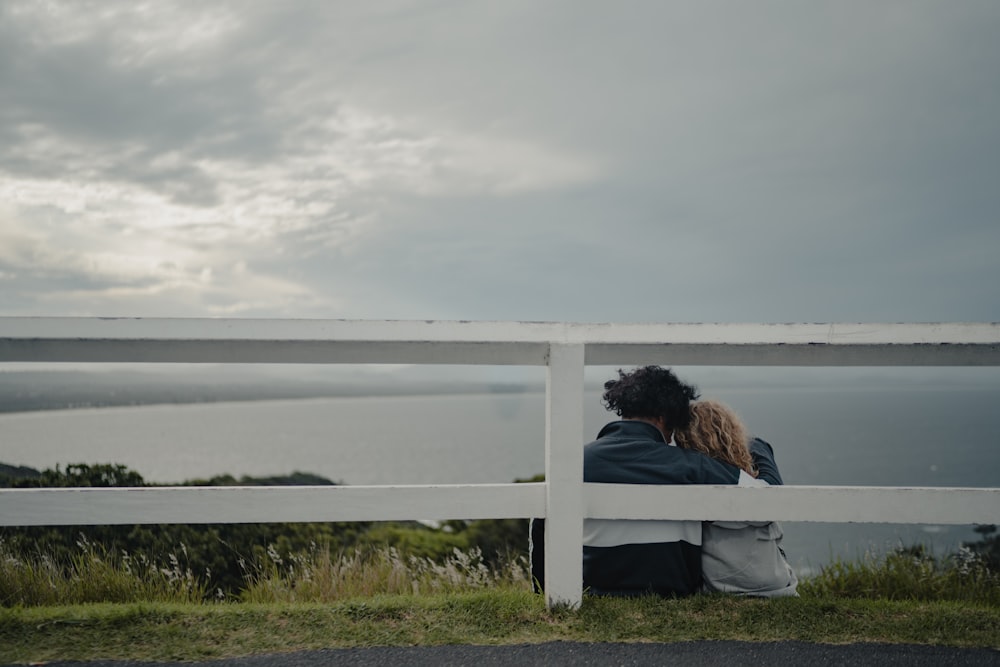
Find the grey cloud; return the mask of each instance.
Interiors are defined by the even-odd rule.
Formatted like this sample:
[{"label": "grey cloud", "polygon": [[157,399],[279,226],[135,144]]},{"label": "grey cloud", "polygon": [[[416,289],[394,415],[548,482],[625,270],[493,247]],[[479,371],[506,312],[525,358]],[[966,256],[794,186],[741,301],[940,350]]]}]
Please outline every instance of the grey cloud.
[{"label": "grey cloud", "polygon": [[[258,272],[292,281],[312,294],[294,299],[299,315],[602,320],[700,320],[721,321],[998,319],[998,267],[991,250],[1000,246],[996,184],[1000,168],[1000,89],[993,83],[1000,68],[1000,12],[993,3],[670,3],[338,3],[236,4],[241,23],[208,58],[179,54],[122,68],[102,37],[62,46],[34,44],[8,15],[0,23],[0,86],[13,92],[0,109],[1,174],[114,180],[139,184],[178,203],[212,210],[233,186],[287,202],[262,214],[275,232],[223,255],[228,262],[243,252]],[[191,233],[190,247],[209,255],[212,225],[230,224],[221,218],[174,230],[172,241]],[[516,143],[540,148],[501,170],[495,150]],[[543,178],[573,161],[587,162],[592,177]],[[35,123],[58,141],[42,144],[17,124]],[[534,188],[501,187],[526,174],[544,185]],[[344,126],[354,112],[375,126],[362,131]],[[480,141],[462,153],[452,144],[468,136]],[[224,308],[227,296],[214,292],[211,307]]]},{"label": "grey cloud", "polygon": [[[7,65],[0,70],[0,83],[6,92],[2,111],[4,152],[17,158],[5,162],[4,167],[24,175],[55,177],[78,174],[81,169],[97,178],[137,181],[172,195],[179,201],[197,204],[214,203],[214,186],[194,164],[199,157],[238,157],[260,159],[275,155],[281,143],[281,133],[258,113],[263,104],[256,89],[255,73],[250,63],[200,63],[185,61],[124,66],[117,63],[106,33],[96,32],[86,39],[65,44],[40,44],[9,12],[2,20]],[[24,127],[43,127],[47,138],[77,146],[91,158],[83,164],[64,164],[57,155],[47,155],[25,135]],[[155,166],[156,157],[176,152],[184,157],[168,170]]]}]

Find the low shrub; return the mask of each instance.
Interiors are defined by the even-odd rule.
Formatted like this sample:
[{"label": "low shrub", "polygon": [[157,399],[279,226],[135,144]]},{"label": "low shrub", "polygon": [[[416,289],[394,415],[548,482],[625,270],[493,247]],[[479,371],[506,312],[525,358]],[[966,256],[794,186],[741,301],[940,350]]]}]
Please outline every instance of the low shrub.
[{"label": "low shrub", "polygon": [[187,566],[185,546],[180,544],[178,551],[167,554],[165,563],[157,563],[143,556],[133,557],[125,551],[117,553],[82,539],[78,544],[78,551],[68,560],[58,560],[49,555],[39,553],[33,557],[22,557],[12,554],[0,540],[0,605],[7,607],[108,602],[200,602],[208,596],[206,579],[198,576]]},{"label": "low shrub", "polygon": [[987,560],[968,546],[961,547],[954,553],[942,558],[936,558],[924,547],[919,545],[897,549],[884,555],[869,554],[858,561],[837,560],[821,568],[820,573],[799,583],[799,593],[804,596],[829,596],[833,597],[901,600],[953,600],[996,604],[1000,603],[1000,574],[990,568]]},{"label": "low shrub", "polygon": [[343,599],[381,595],[471,592],[484,589],[530,590],[527,562],[523,557],[509,560],[500,567],[488,567],[479,548],[463,551],[456,548],[450,556],[442,560],[412,555],[406,557],[393,547],[370,550],[355,550],[346,554],[332,555],[327,547],[318,547],[287,560],[271,550],[268,561],[256,563],[248,574],[247,584],[240,595],[240,600],[248,602],[330,602]]}]

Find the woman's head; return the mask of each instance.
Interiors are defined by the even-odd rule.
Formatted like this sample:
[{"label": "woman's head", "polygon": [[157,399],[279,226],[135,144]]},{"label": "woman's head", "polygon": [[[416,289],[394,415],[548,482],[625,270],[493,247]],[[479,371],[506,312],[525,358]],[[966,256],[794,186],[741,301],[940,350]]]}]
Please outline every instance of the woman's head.
[{"label": "woman's head", "polygon": [[670,370],[656,366],[645,366],[627,373],[619,369],[619,379],[605,382],[604,404],[607,408],[625,419],[651,419],[662,420],[663,427],[669,430],[685,427],[689,420],[689,402],[697,398],[697,391],[693,386],[683,383]]},{"label": "woman's head", "polygon": [[755,477],[757,473],[749,449],[749,433],[736,413],[723,403],[712,400],[704,400],[690,404],[691,421],[686,429],[675,431],[674,438],[678,446],[704,453],[714,458],[735,465]]}]

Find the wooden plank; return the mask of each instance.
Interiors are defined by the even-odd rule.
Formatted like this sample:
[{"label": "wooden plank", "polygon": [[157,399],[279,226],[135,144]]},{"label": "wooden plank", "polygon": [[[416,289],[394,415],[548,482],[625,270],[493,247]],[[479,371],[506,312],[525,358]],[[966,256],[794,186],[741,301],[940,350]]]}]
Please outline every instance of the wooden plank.
[{"label": "wooden plank", "polygon": [[628,485],[584,483],[584,513],[589,518],[618,519],[645,519],[832,522],[837,523],[858,522],[914,524],[956,524],[963,525],[996,523],[1000,515],[1000,488],[889,487],[807,486],[744,487],[705,485]]},{"label": "wooden plank", "polygon": [[171,363],[276,363],[299,364],[457,364],[480,365],[544,365],[548,345],[543,343],[388,341],[218,340],[116,339],[0,339],[0,362]]},{"label": "wooden plank", "polygon": [[377,521],[382,520],[526,518],[545,515],[545,484],[467,485],[267,487],[169,487],[46,489],[0,489],[0,526],[54,525],[111,525],[187,523],[191,524],[226,523]]},{"label": "wooden plank", "polygon": [[657,364],[672,366],[866,366],[1000,366],[1000,344],[821,344],[796,344],[780,343],[758,344],[692,344],[688,343],[634,344],[591,344],[587,346],[586,364],[591,365],[634,365]]},{"label": "wooden plank", "polygon": [[5,318],[0,318],[0,361],[41,362],[294,363],[367,363],[380,364],[413,363],[439,364],[544,365],[550,338],[565,338],[565,326],[552,323],[320,320],[191,319],[148,318]]},{"label": "wooden plank", "polygon": [[[543,366],[547,347],[544,343],[483,342],[371,341],[276,341],[216,340],[18,339],[0,338],[0,362],[165,363],[416,364],[515,365]],[[1000,344],[823,345],[757,344],[625,344],[587,344],[585,362],[589,365],[759,366],[1000,366]]]},{"label": "wooden plank", "polygon": [[960,344],[1000,344],[1000,323],[799,323],[777,324],[751,323],[588,323],[489,321],[445,321],[293,319],[144,318],[28,317],[0,317],[0,338],[36,339],[181,340],[331,341],[524,342],[546,343],[551,342],[635,345],[652,344],[785,344],[866,345],[955,343]]},{"label": "wooden plank", "polygon": [[738,323],[597,324],[572,324],[568,330],[569,342],[583,342],[594,344],[637,345],[656,344],[751,344],[828,345],[897,345],[950,343],[979,345],[1000,343],[1000,323],[790,323],[784,324]]},{"label": "wooden plank", "polygon": [[571,332],[587,341],[586,364],[591,365],[648,364],[682,365],[801,366],[961,366],[1000,365],[1000,323],[860,324],[832,324],[690,324],[636,325],[622,324],[581,325]]},{"label": "wooden plank", "polygon": [[[362,521],[428,519],[526,518],[547,516],[545,483],[489,485],[266,487],[168,487],[57,489],[0,489],[0,526],[180,523],[218,523]],[[678,486],[582,484],[582,516],[610,519],[753,520],[942,524],[995,524],[1000,513],[999,488],[792,486],[761,488],[701,485]]]},{"label": "wooden plank", "polygon": [[1000,365],[1000,323],[880,324],[590,324],[526,322],[377,321],[333,320],[25,318],[1,317],[0,322],[0,361],[101,362],[362,363],[544,364],[548,342],[586,345],[585,363],[593,365],[660,363],[672,365],[835,365],[879,366],[916,365]]},{"label": "wooden plank", "polygon": [[548,606],[565,605],[574,608],[580,606],[582,599],[582,572],[583,508],[582,497],[583,475],[583,404],[584,350],[582,345],[552,344],[550,351],[547,380],[546,419],[546,482],[545,567],[546,597]]},{"label": "wooden plank", "polygon": [[550,322],[361,320],[308,319],[131,318],[41,317],[0,317],[0,338],[68,340],[82,339],[99,340],[282,341],[457,342],[547,343],[552,340],[564,341],[570,324]]}]

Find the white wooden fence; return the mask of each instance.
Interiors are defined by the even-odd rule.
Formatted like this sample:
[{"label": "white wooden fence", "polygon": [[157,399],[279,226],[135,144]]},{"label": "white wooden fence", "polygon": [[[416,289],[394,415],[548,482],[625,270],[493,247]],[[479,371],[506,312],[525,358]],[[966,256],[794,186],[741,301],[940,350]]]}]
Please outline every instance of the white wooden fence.
[{"label": "white wooden fence", "polygon": [[584,517],[621,519],[760,520],[960,524],[1000,522],[1000,488],[801,487],[743,488],[720,486],[660,486],[583,484],[582,474],[584,365],[905,366],[1000,366],[1000,323],[898,324],[606,324],[481,322],[207,319],[0,318],[0,362],[318,363],[536,365],[547,366],[545,482],[532,484],[209,488],[60,489],[0,490],[0,526],[48,525],[360,521],[421,519],[546,518],[546,592],[548,604],[579,605],[582,595],[582,525]]}]

